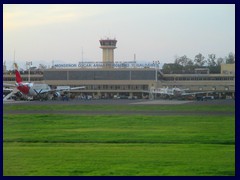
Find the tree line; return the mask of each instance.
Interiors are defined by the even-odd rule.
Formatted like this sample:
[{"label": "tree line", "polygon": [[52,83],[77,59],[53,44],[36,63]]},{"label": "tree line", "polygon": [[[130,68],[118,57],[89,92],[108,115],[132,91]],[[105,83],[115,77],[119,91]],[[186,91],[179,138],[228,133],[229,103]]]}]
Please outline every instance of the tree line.
[{"label": "tree line", "polygon": [[176,57],[174,63],[165,63],[162,68],[162,72],[167,74],[172,73],[170,74],[179,73],[194,73],[194,70],[197,68],[208,68],[210,72],[211,73],[216,74],[221,72],[221,64],[234,64],[235,62],[235,54],[231,52],[224,58],[220,57],[218,58],[217,59],[215,54],[209,54],[207,58],[204,57],[201,53],[197,54],[193,60],[189,58],[185,55],[180,57]]}]

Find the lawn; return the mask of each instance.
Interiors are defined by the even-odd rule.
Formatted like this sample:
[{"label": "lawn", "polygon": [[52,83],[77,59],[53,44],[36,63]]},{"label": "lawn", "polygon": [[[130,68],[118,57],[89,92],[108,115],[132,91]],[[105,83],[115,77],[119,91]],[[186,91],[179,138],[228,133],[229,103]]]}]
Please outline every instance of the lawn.
[{"label": "lawn", "polygon": [[202,144],[164,144],[120,143],[35,143],[4,143],[4,158],[3,175],[23,175],[40,176],[45,175],[52,176],[56,175],[61,176],[85,176],[94,175],[103,176],[119,175],[123,176],[127,175],[131,176],[142,175],[140,176],[153,175],[159,176],[180,175],[188,176],[203,175],[213,176],[217,175],[224,176],[234,175],[234,145]]},{"label": "lawn", "polygon": [[40,176],[44,175],[75,176],[103,175],[107,176],[118,175],[139,175],[143,176],[148,175],[157,175],[161,176],[178,175],[190,176],[191,175],[208,175],[212,176],[221,175],[235,175],[235,116],[150,116],[128,115],[123,116],[111,115],[107,116],[93,115],[95,116],[77,115],[42,114],[31,115],[25,114],[23,115],[3,115],[3,175],[25,175]]},{"label": "lawn", "polygon": [[8,104],[10,105],[4,105],[3,109],[6,110],[10,111],[15,110],[29,110],[40,111],[45,110],[58,111],[64,109],[62,110],[67,110],[71,111],[72,110],[77,111],[75,110],[84,111],[157,111],[161,110],[168,111],[215,111],[230,112],[234,112],[236,106],[232,105],[181,105],[131,105],[101,105],[68,105],[70,104],[60,105],[55,104],[53,105],[35,105],[23,104],[20,106],[14,105]]}]

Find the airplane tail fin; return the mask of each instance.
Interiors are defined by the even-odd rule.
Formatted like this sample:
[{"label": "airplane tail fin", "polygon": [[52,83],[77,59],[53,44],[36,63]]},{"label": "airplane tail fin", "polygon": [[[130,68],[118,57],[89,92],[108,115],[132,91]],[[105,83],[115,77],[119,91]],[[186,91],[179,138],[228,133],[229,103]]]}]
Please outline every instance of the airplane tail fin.
[{"label": "airplane tail fin", "polygon": [[16,83],[17,82],[18,83],[22,82],[22,79],[20,74],[18,70],[18,66],[17,63],[14,62],[13,64],[15,67]]},{"label": "airplane tail fin", "polygon": [[20,74],[18,70],[16,68],[15,72],[16,78],[16,82],[18,83],[22,82],[22,79]]},{"label": "airplane tail fin", "polygon": [[18,67],[17,63],[14,62],[13,64],[15,68],[15,70],[18,70]]}]

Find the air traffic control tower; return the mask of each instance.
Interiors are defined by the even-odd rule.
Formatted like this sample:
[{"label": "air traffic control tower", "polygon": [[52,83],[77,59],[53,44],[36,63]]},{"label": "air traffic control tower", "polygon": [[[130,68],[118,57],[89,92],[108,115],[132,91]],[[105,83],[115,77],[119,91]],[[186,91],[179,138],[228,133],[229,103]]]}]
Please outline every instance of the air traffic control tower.
[{"label": "air traffic control tower", "polygon": [[113,67],[114,59],[114,50],[116,47],[117,40],[116,39],[112,39],[108,38],[107,39],[103,39],[99,40],[100,42],[100,46],[101,44],[100,48],[104,51],[102,51],[102,58],[103,66],[106,67]]}]

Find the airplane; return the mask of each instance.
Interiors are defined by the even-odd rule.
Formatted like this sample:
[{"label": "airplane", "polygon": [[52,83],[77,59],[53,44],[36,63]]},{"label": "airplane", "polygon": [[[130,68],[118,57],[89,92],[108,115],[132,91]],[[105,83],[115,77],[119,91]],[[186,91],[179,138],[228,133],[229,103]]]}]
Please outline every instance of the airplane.
[{"label": "airplane", "polygon": [[186,98],[184,97],[191,99],[196,95],[199,94],[203,94],[210,93],[212,92],[185,92],[189,90],[190,89],[181,89],[176,87],[172,88],[168,88],[168,87],[166,88],[157,88],[159,89],[152,88],[147,92],[153,95],[154,94],[160,94],[163,98],[167,98],[171,99],[176,98]]},{"label": "airplane", "polygon": [[[84,89],[85,88],[84,86],[71,88],[69,87],[71,86],[61,87],[61,89],[51,89],[49,85],[45,84],[36,84],[29,82],[30,83],[23,82],[20,74],[18,70],[18,67],[16,63],[14,63],[15,69],[16,83],[14,84],[16,85],[3,83],[3,86],[8,87],[16,87],[16,88],[21,94],[30,98],[32,98],[34,97],[41,100],[43,99],[43,94],[53,94],[54,98],[59,97],[61,96],[61,92],[66,92],[72,90],[80,89]],[[12,94],[17,92],[15,89],[5,88],[3,90],[12,92]],[[7,96],[5,96],[5,101]],[[9,99],[9,96],[8,97]]]}]

